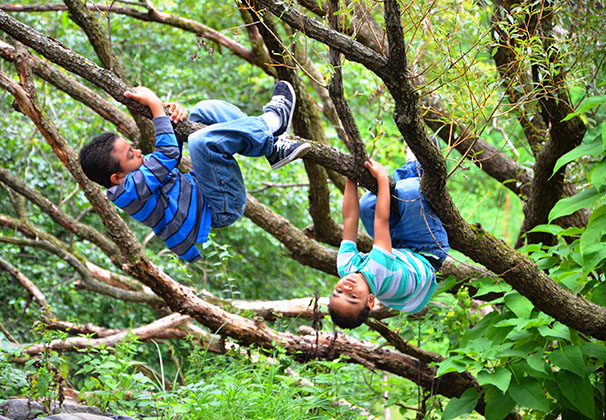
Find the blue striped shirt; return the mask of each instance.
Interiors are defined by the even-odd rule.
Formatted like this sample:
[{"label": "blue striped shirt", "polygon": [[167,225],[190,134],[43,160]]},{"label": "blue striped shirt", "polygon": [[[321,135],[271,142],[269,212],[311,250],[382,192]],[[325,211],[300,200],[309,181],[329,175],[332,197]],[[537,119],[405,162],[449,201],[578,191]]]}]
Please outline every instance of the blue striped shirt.
[{"label": "blue striped shirt", "polygon": [[369,285],[372,294],[385,305],[392,308],[413,313],[423,309],[435,291],[436,285],[435,271],[426,258],[419,254],[404,248],[400,249],[392,249],[392,254],[375,245],[369,254],[359,252],[355,242],[344,240],[341,244],[337,259],[338,274],[342,277],[353,272],[358,272],[364,275]]},{"label": "blue striped shirt", "polygon": [[147,156],[143,165],[138,169],[128,174],[119,185],[107,189],[107,196],[113,203],[135,219],[152,228],[155,234],[163,240],[169,249],[188,262],[197,261],[201,256],[195,245],[207,241],[211,220],[211,213],[192,173],[182,174],[177,168],[181,155],[181,151],[168,116],[161,116],[153,119],[156,135],[156,144],[154,152]]}]

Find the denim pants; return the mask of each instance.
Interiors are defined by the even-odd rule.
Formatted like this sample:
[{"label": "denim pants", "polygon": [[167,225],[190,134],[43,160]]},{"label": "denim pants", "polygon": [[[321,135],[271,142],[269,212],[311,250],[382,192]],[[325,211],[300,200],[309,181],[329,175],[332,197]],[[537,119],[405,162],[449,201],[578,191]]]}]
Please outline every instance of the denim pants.
[{"label": "denim pants", "polygon": [[198,103],[190,114],[189,120],[209,125],[189,135],[188,140],[194,175],[211,211],[211,227],[218,228],[231,225],[243,215],[246,203],[246,189],[240,168],[233,155],[237,153],[245,156],[256,157],[269,155],[273,147],[274,137],[264,120],[258,117],[248,117],[236,106],[220,100],[206,100]]},{"label": "denim pants", "polygon": [[[395,192],[398,208],[391,211],[389,222],[392,248],[406,248],[426,256],[429,262],[438,270],[445,259],[449,250],[448,236],[439,218],[431,208],[420,190],[420,178],[422,174],[422,168],[416,161],[412,161],[393,171],[392,177],[396,183]],[[368,192],[360,199],[360,217],[367,232],[374,238],[374,219],[376,203],[376,195]]]}]

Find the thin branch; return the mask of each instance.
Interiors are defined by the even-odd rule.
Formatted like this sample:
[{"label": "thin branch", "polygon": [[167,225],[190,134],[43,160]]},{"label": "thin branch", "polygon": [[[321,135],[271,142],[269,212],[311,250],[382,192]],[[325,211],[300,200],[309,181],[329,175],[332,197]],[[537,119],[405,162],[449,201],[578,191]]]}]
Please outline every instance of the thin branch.
[{"label": "thin branch", "polygon": [[46,298],[42,292],[31,280],[15,267],[8,261],[1,257],[0,258],[0,271],[4,271],[16,279],[34,298],[39,305],[43,308],[47,308],[49,304]]}]

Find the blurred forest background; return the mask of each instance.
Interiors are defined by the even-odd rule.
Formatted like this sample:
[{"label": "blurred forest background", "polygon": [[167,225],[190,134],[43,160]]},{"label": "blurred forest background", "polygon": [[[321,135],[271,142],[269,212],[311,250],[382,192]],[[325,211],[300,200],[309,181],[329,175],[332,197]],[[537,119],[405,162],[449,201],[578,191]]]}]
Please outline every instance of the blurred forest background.
[{"label": "blurred forest background", "polygon": [[[301,1],[289,4],[266,0],[236,2],[173,0],[39,2],[22,0],[17,4],[0,4],[0,140],[4,151],[0,157],[0,398],[23,395],[46,402],[68,394],[112,412],[162,419],[349,419],[518,418],[606,419],[606,200],[606,82],[606,11],[602,2],[394,0]],[[250,199],[246,216],[229,228],[214,231],[211,240],[200,247],[204,260],[189,266],[170,253],[149,229],[111,208],[102,191],[85,180],[73,159],[80,147],[100,131],[117,131],[150,153],[154,137],[144,111],[121,96],[125,88],[142,84],[190,109],[201,99],[222,99],[258,116],[277,78],[291,80],[300,98],[293,133],[313,142],[313,151],[304,159],[273,172],[265,160],[239,157]],[[341,232],[340,210],[344,175],[374,188],[361,163],[368,155],[392,169],[402,166],[409,146],[426,169],[423,184],[426,196],[447,227],[452,248],[433,298],[423,312],[415,316],[378,309],[360,329],[335,332],[326,312],[326,299],[337,279],[334,265]],[[184,137],[196,127],[180,123],[177,132]],[[429,135],[439,138],[440,150],[435,149]],[[368,249],[369,237],[362,235],[359,242]]]}]

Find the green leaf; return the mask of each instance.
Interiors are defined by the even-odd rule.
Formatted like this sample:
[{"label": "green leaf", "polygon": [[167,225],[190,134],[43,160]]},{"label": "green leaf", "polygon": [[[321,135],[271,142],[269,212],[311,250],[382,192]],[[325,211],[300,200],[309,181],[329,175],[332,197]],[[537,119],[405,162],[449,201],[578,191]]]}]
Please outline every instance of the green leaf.
[{"label": "green leaf", "polygon": [[601,306],[605,306],[606,308],[606,282],[600,284],[592,290],[590,300],[595,303]]},{"label": "green leaf", "polygon": [[584,143],[563,155],[556,161],[552,174],[552,176],[563,166],[570,162],[576,160],[581,157],[588,155],[595,156],[600,156],[602,150],[602,146],[599,142],[591,140],[593,141],[590,143]]},{"label": "green leaf", "polygon": [[575,112],[570,113],[563,118],[562,122],[572,119],[576,116],[580,116],[585,112],[593,108],[601,105],[606,102],[606,96],[595,96],[597,97],[592,97],[584,99]]},{"label": "green leaf", "polygon": [[478,289],[474,296],[481,296],[492,292],[501,293],[511,290],[511,287],[507,283],[503,282],[496,283],[493,279],[489,278],[481,278],[474,281],[472,285]]},{"label": "green leaf", "polygon": [[577,346],[571,345],[563,347],[560,349],[552,352],[549,357],[550,360],[553,364],[561,369],[569,371],[581,377],[585,377],[585,363],[581,349]]},{"label": "green leaf", "polygon": [[603,191],[602,187],[606,184],[606,161],[601,161],[588,175],[589,179],[599,191]]},{"label": "green leaf", "polygon": [[468,364],[463,360],[463,356],[454,356],[444,360],[440,362],[438,370],[435,376],[439,376],[447,373],[454,372],[459,372],[459,373],[463,372],[468,369]]},{"label": "green leaf", "polygon": [[526,359],[526,361],[531,368],[537,371],[541,372],[545,372],[545,367],[546,363],[543,359],[543,354],[541,351],[540,353],[536,353],[530,356]]},{"label": "green leaf", "polygon": [[512,375],[508,369],[500,367],[491,372],[484,370],[480,371],[477,376],[478,382],[481,385],[491,384],[498,388],[501,392],[505,393],[509,387]]},{"label": "green leaf", "polygon": [[533,308],[533,304],[526,298],[517,292],[512,292],[505,295],[504,299],[507,306],[518,318],[522,318],[526,319],[529,318]]},{"label": "green leaf", "polygon": [[538,232],[542,232],[551,233],[552,235],[556,235],[562,231],[563,229],[562,227],[558,225],[542,224],[536,226],[527,232],[529,233]]},{"label": "green leaf", "polygon": [[508,393],[516,403],[522,406],[544,412],[549,411],[549,403],[539,382],[533,378],[525,377],[511,384]]},{"label": "green leaf", "polygon": [[582,262],[583,275],[585,276],[595,268],[599,264],[606,259],[606,243],[595,243],[587,247],[586,251],[583,255]]},{"label": "green leaf", "polygon": [[593,211],[589,219],[585,232],[581,235],[580,242],[580,247],[581,253],[585,253],[588,246],[601,242],[602,237],[606,234],[606,204]]},{"label": "green leaf", "polygon": [[433,296],[436,296],[451,289],[453,287],[458,283],[456,276],[451,275],[446,278],[446,279],[441,281],[438,283]]},{"label": "green leaf", "polygon": [[571,340],[569,328],[564,325],[556,321],[552,327],[545,325],[538,328],[539,333],[544,337],[552,337],[559,338],[567,340]]},{"label": "green leaf", "polygon": [[593,387],[587,378],[582,378],[567,371],[560,371],[557,375],[557,382],[559,390],[562,392],[569,402],[573,404],[582,414],[590,418],[594,418],[595,404],[593,396]]},{"label": "green leaf", "polygon": [[471,413],[475,407],[480,397],[479,394],[475,388],[469,388],[462,394],[460,398],[452,398],[448,403],[442,414],[442,420],[450,420],[463,415]]},{"label": "green leaf", "polygon": [[580,346],[581,350],[584,355],[598,359],[606,364],[606,347],[602,344],[591,342],[587,342]]},{"label": "green leaf", "polygon": [[500,393],[495,392],[493,396],[487,401],[485,413],[485,420],[501,420],[505,418],[514,408],[516,403],[508,394],[504,395],[497,395]]},{"label": "green leaf", "polygon": [[606,96],[594,96],[596,97],[591,97],[587,98],[584,100],[582,102],[579,106],[576,111],[578,114],[582,114],[587,111],[593,108],[601,105],[605,103],[606,103]]},{"label": "green leaf", "polygon": [[556,203],[556,204],[550,212],[547,220],[550,222],[559,217],[571,214],[582,208],[591,207],[595,202],[601,198],[600,193],[593,186],[573,196],[562,199]]}]

